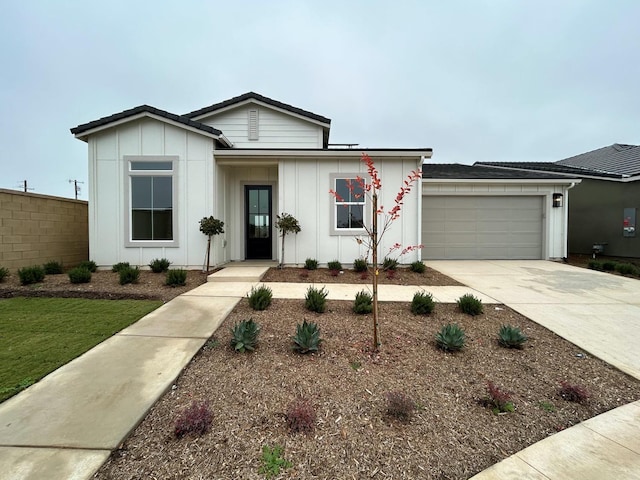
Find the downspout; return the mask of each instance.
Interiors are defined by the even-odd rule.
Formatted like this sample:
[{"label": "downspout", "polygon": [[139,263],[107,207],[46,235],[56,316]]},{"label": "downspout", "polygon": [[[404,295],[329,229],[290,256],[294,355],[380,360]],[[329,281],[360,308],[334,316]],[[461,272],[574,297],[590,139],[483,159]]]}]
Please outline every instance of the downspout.
[{"label": "downspout", "polygon": [[[418,199],[417,218],[417,245],[422,245],[422,209],[423,187],[423,180],[421,174],[421,179],[419,185]],[[426,160],[425,156],[421,156],[419,160],[418,170],[422,172],[423,166]],[[417,253],[418,257],[418,261],[423,261],[422,252],[423,248],[419,248]]]},{"label": "downspout", "polygon": [[565,241],[563,246],[564,250],[563,258],[568,258],[568,220],[569,198],[568,191],[573,188],[576,184],[576,182],[572,182],[568,188],[566,188],[566,200],[564,210],[564,227]]}]

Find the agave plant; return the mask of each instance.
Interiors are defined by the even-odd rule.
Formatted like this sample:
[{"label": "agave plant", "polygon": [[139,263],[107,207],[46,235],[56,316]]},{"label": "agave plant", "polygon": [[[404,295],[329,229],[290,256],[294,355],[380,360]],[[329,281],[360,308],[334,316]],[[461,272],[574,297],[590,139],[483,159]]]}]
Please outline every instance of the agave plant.
[{"label": "agave plant", "polygon": [[456,324],[447,324],[437,333],[436,340],[437,346],[446,351],[457,351],[463,348],[465,341],[465,332]]},{"label": "agave plant", "polygon": [[255,349],[257,342],[257,338],[260,331],[260,327],[252,318],[235,324],[231,330],[232,334],[231,345],[234,350],[243,353],[246,351],[252,351]]},{"label": "agave plant", "polygon": [[499,339],[498,337],[499,344],[507,348],[521,348],[523,343],[528,339],[521,331],[518,327],[514,327],[510,325],[502,325],[499,332]]},{"label": "agave plant", "polygon": [[294,344],[294,349],[300,353],[306,353],[318,351],[321,342],[320,331],[316,323],[304,321],[303,324],[297,324],[296,336],[292,337]]}]

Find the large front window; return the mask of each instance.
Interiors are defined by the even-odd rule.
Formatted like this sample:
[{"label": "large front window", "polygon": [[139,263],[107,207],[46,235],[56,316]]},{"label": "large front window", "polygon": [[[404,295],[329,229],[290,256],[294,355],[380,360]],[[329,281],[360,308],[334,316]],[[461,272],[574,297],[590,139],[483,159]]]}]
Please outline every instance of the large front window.
[{"label": "large front window", "polygon": [[173,157],[128,157],[128,190],[129,197],[128,240],[131,245],[137,245],[141,242],[172,242],[176,240],[174,232],[175,216],[175,194],[174,161]]},{"label": "large front window", "polygon": [[334,189],[336,193],[335,198],[333,198],[333,227],[335,233],[347,233],[351,231],[361,232],[364,227],[365,196],[363,187],[354,176],[353,178],[334,178]]}]

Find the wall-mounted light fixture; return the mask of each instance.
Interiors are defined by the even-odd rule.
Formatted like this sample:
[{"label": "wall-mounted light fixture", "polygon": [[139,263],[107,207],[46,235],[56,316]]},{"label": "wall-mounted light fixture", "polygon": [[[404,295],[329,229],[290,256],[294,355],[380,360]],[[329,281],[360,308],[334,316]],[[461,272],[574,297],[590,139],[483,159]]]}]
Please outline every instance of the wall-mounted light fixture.
[{"label": "wall-mounted light fixture", "polygon": [[552,198],[552,204],[554,208],[562,207],[563,203],[563,195],[560,193],[553,193]]}]

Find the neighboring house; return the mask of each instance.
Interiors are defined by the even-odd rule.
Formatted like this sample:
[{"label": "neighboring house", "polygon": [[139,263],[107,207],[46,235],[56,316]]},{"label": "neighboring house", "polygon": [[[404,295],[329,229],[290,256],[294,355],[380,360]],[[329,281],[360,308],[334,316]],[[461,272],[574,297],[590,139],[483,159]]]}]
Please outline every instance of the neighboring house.
[{"label": "neighboring house", "polygon": [[[336,259],[348,264],[366,252],[355,240],[355,236],[363,233],[362,223],[370,208],[363,197],[351,198],[345,192],[346,180],[366,175],[366,166],[360,161],[363,150],[371,156],[380,170],[384,182],[382,203],[391,206],[402,181],[410,171],[418,169],[433,154],[430,148],[398,150],[329,148],[330,119],[251,92],[184,115],[177,115],[144,105],[72,128],[71,133],[88,144],[90,258],[104,268],[121,261],[143,266],[155,258],[168,258],[175,266],[202,267],[206,248],[206,238],[199,230],[199,219],[211,215],[224,221],[225,233],[213,238],[212,264],[253,259],[277,259],[280,250],[274,224],[277,213],[286,212],[299,219],[302,232],[286,237],[285,264],[302,264],[308,257],[323,263]],[[408,245],[419,243],[419,221],[420,190],[417,186],[405,199],[402,214],[384,240],[383,251],[387,251],[396,241]],[[345,199],[344,206],[330,195],[329,189],[337,190]],[[420,252],[411,252],[402,261],[413,261],[419,258]]]},{"label": "neighboring house", "polygon": [[477,162],[477,166],[522,171],[551,172],[571,178],[581,178],[582,182],[571,190],[569,205],[569,253],[591,254],[595,245],[604,245],[604,253],[613,256],[640,258],[640,236],[637,232],[638,224],[637,214],[640,207],[640,146],[621,144],[612,145],[555,162]]},{"label": "neighboring house", "polygon": [[[311,257],[323,264],[336,259],[348,265],[367,251],[354,240],[363,233],[362,222],[370,218],[370,205],[363,197],[348,195],[347,180],[368,176],[360,154],[369,153],[379,170],[383,185],[380,204],[390,208],[405,177],[432,157],[432,149],[361,149],[333,148],[329,143],[330,119],[252,92],[180,116],[144,105],[71,128],[71,133],[88,144],[89,174],[89,220],[90,258],[104,268],[121,261],[143,266],[155,258],[167,258],[176,266],[194,268],[202,266],[206,248],[206,238],[199,230],[199,219],[211,215],[225,222],[225,233],[213,238],[212,264],[253,259],[278,259],[280,250],[274,224],[277,213],[286,212],[297,218],[303,231],[286,237],[285,264],[302,264]],[[380,252],[384,256],[397,241],[405,246],[424,243],[427,249],[412,251],[400,260],[404,264],[423,258],[558,258],[566,256],[566,209],[550,207],[554,194],[564,196],[571,181],[561,176],[466,178],[461,169],[451,178],[432,177],[438,166],[425,165],[422,189],[417,186],[404,199],[402,214],[385,236]],[[346,201],[338,202],[329,194],[330,188],[338,191]],[[522,216],[537,217],[520,230]],[[504,222],[506,204],[515,218]],[[485,234],[470,234],[471,225]],[[470,220],[467,209],[480,215]],[[445,222],[438,226],[434,216]]]},{"label": "neighboring house", "polygon": [[510,171],[502,169],[453,164],[424,164],[423,172],[422,227],[423,259],[559,259],[567,256],[567,220],[566,199],[570,188],[581,180],[543,172]]}]

